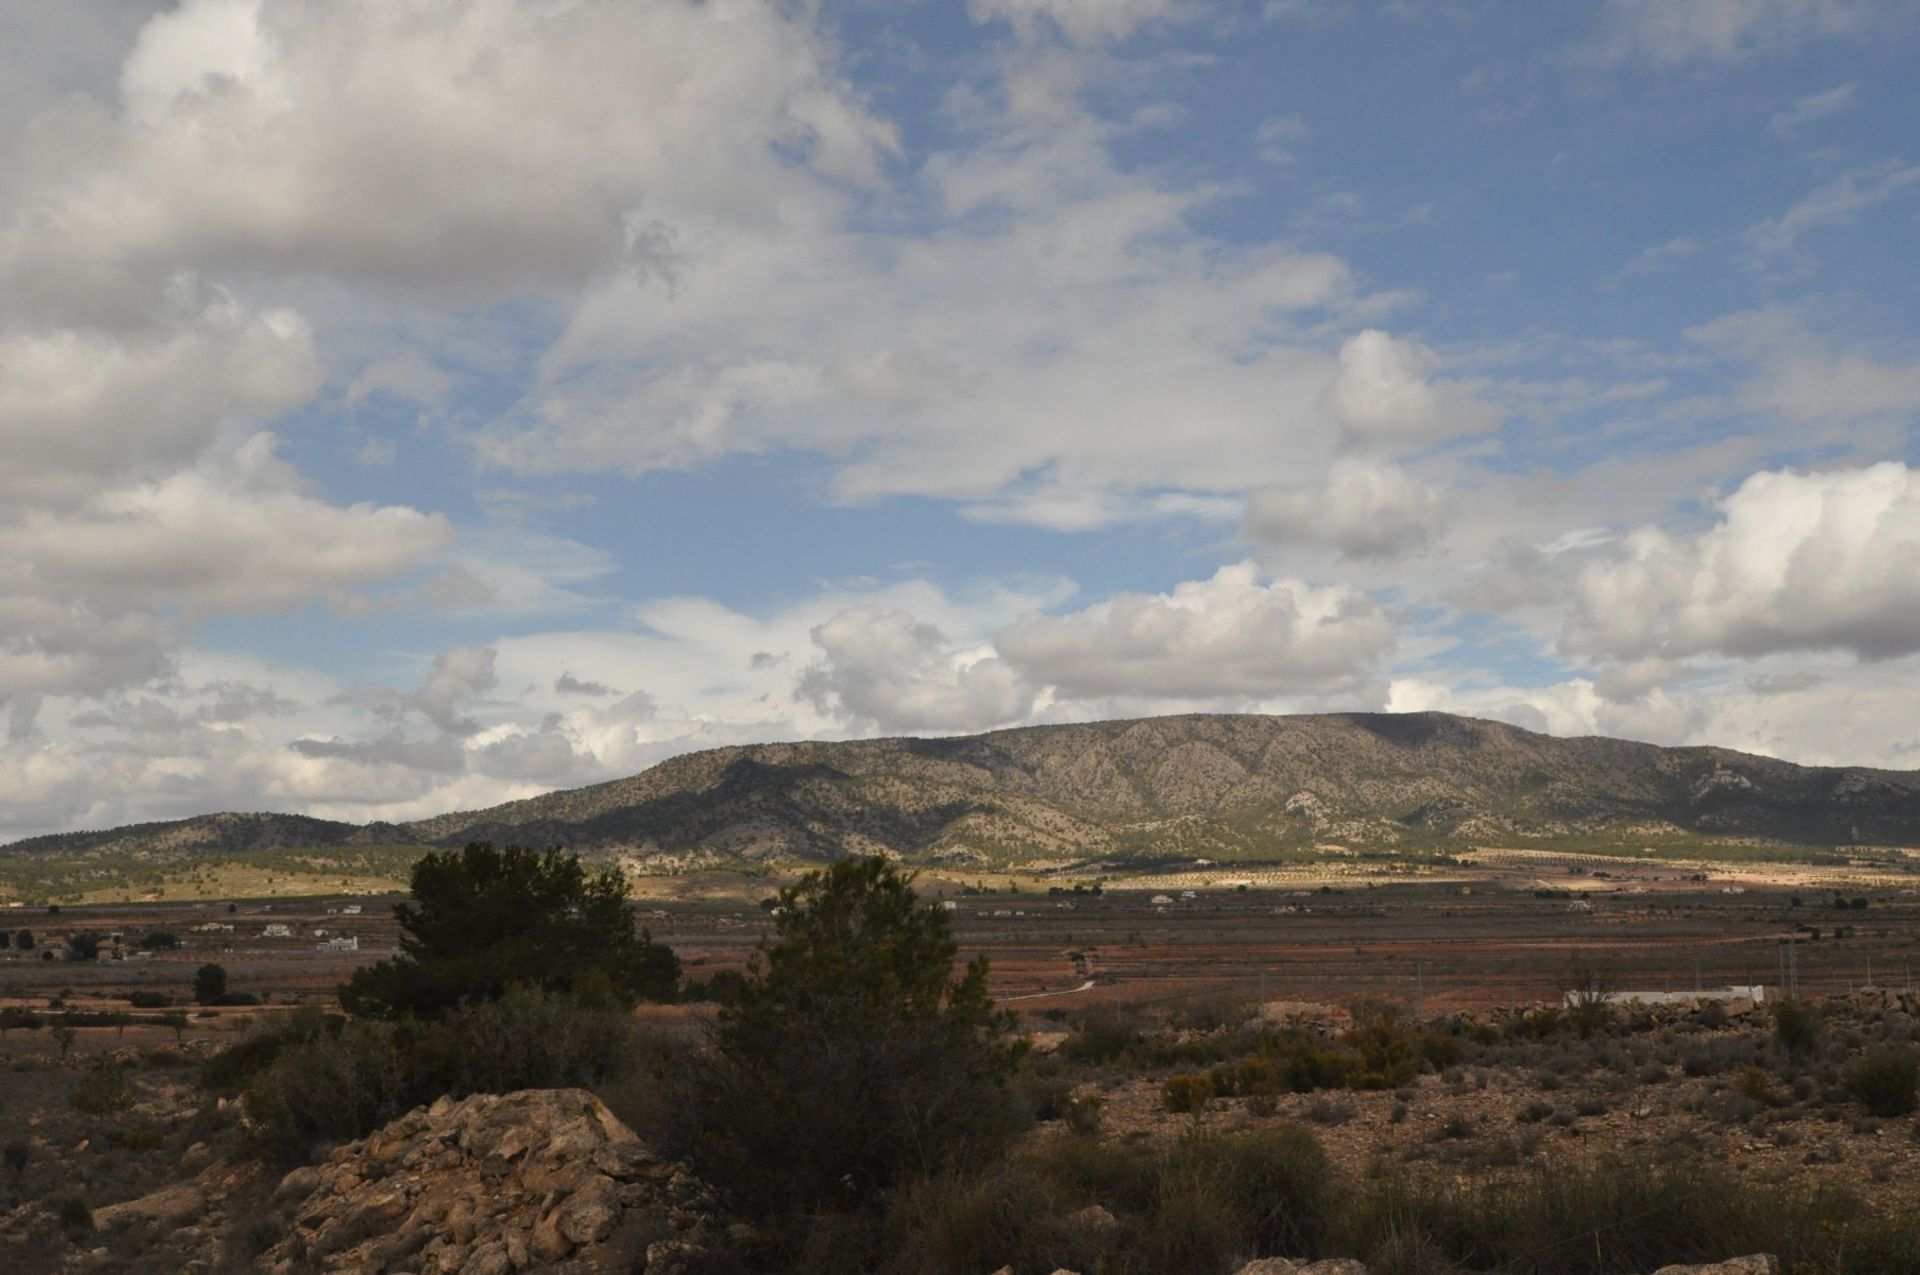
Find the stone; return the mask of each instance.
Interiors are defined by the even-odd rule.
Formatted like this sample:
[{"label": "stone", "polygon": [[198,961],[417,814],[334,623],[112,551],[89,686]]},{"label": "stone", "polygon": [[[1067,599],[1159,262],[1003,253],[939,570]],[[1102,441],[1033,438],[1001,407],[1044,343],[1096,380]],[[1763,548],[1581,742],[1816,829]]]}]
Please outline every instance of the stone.
[{"label": "stone", "polygon": [[284,1176],[270,1198],[276,1204],[304,1201],[322,1185],[321,1171],[311,1166],[304,1166],[295,1169]]},{"label": "stone", "polygon": [[107,1230],[138,1222],[149,1222],[168,1227],[178,1227],[204,1212],[207,1205],[206,1193],[194,1181],[172,1185],[137,1199],[94,1209],[92,1216],[96,1227]]},{"label": "stone", "polygon": [[460,1270],[460,1275],[512,1275],[514,1267],[503,1246],[496,1242],[475,1249]]},{"label": "stone", "polygon": [[1076,1211],[1068,1216],[1067,1221],[1075,1227],[1096,1235],[1109,1233],[1119,1227],[1119,1221],[1112,1213],[1100,1205],[1094,1204]]},{"label": "stone", "polygon": [[1311,1262],[1298,1262],[1290,1259],[1276,1257],[1257,1260],[1242,1267],[1236,1275],[1372,1275],[1363,1263],[1351,1258],[1337,1258]]},{"label": "stone", "polygon": [[1699,1264],[1677,1264],[1659,1268],[1653,1275],[1780,1275],[1780,1267],[1777,1259],[1771,1254],[1755,1254],[1730,1259],[1722,1263]]},{"label": "stone", "polygon": [[612,1230],[620,1211],[618,1192],[613,1180],[603,1175],[596,1175],[574,1192],[555,1213],[558,1230],[575,1245],[595,1243],[602,1239]]},{"label": "stone", "polygon": [[535,1227],[530,1238],[531,1249],[534,1256],[543,1262],[555,1262],[566,1256],[574,1245],[560,1230],[556,1211],[543,1217]]}]

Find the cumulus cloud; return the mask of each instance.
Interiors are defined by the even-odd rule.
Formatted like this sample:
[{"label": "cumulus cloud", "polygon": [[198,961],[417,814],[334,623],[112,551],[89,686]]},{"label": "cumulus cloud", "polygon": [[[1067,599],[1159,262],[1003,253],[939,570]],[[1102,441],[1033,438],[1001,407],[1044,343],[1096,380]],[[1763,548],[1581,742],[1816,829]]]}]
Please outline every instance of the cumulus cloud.
[{"label": "cumulus cloud", "polygon": [[824,656],[801,674],[795,692],[825,714],[846,716],[886,731],[962,732],[1017,722],[1032,709],[1036,693],[1002,659],[954,651],[936,626],[918,621],[909,612],[863,607],[846,609],[812,630],[810,636]]},{"label": "cumulus cloud", "polygon": [[1344,457],[1332,467],[1323,485],[1307,487],[1269,488],[1250,494],[1244,528],[1249,536],[1278,545],[1300,544],[1330,547],[1349,559],[1390,558],[1418,549],[1439,533],[1448,515],[1448,499],[1439,489],[1414,477],[1402,467]]},{"label": "cumulus cloud", "polygon": [[1920,652],[1920,473],[1894,461],[1866,467],[1819,473],[1785,471],[1756,473],[1718,504],[1716,523],[1692,537],[1647,527],[1624,539],[1617,553],[1584,569],[1560,640],[1567,654],[1624,662],[1651,658],[1678,660],[1707,653],[1748,658],[1775,652],[1838,650],[1872,661]]},{"label": "cumulus cloud", "polygon": [[428,675],[419,688],[405,700],[406,706],[419,712],[442,731],[454,735],[471,735],[479,729],[477,723],[460,715],[462,710],[476,698],[499,684],[494,669],[497,651],[487,646],[449,649],[436,655]]},{"label": "cumulus cloud", "polygon": [[449,534],[444,520],[405,507],[333,506],[304,494],[290,468],[276,458],[271,435],[259,434],[227,454],[213,454],[194,467],[153,482],[108,489],[72,512],[29,511],[0,526],[0,557],[7,559],[15,588],[57,596],[108,597],[125,606],[179,609],[191,615],[228,611],[282,610],[416,566],[444,548]]},{"label": "cumulus cloud", "polygon": [[44,503],[92,489],[102,480],[137,475],[191,461],[216,440],[223,425],[238,419],[268,417],[307,400],[318,389],[320,374],[308,323],[287,309],[249,312],[221,291],[176,279],[153,323],[128,331],[26,325],[0,330],[0,447],[13,461],[0,469],[0,493]]},{"label": "cumulus cloud", "polygon": [[56,117],[39,136],[40,196],[0,226],[0,279],[40,296],[121,309],[140,304],[140,284],[189,264],[279,269],[475,296],[502,289],[574,283],[620,258],[669,258],[676,218],[761,221],[770,203],[799,189],[788,158],[802,154],[812,169],[856,180],[869,174],[889,134],[857,105],[828,64],[827,51],[801,18],[766,0],[465,4],[420,0],[313,7],[287,0],[190,0],[148,22],[121,70],[117,108]]},{"label": "cumulus cloud", "polygon": [[563,671],[555,680],[553,687],[556,694],[601,697],[612,695],[616,693],[612,688],[589,679],[576,678],[571,671]]},{"label": "cumulus cloud", "polygon": [[1430,378],[1439,363],[1438,355],[1422,344],[1370,328],[1347,340],[1339,351],[1339,371],[1325,392],[1322,402],[1354,442],[1413,449],[1449,436],[1486,430],[1496,422],[1494,411],[1453,385]]},{"label": "cumulus cloud", "polygon": [[[1126,127],[1103,118],[1084,101],[1082,68],[1024,49],[997,59],[987,80],[957,90],[967,144],[926,154],[888,176],[878,206],[922,208],[930,220],[904,233],[893,216],[850,220],[819,200],[789,200],[750,229],[710,220],[685,231],[671,278],[629,269],[593,282],[523,401],[474,433],[482,462],[527,473],[688,468],[728,455],[807,449],[829,457],[832,496],[851,503],[907,493],[962,501],[974,517],[1076,530],[1164,512],[1157,496],[1237,494],[1260,482],[1298,481],[1326,464],[1340,428],[1318,401],[1336,372],[1328,341],[1388,304],[1360,290],[1343,260],[1279,243],[1249,245],[1213,238],[1196,225],[1222,191],[1177,183],[1115,159]],[[1437,417],[1446,418],[1445,394],[1431,389]]]},{"label": "cumulus cloud", "polygon": [[1226,565],[1207,580],[1182,582],[1167,594],[1124,593],[1067,615],[1028,615],[1000,634],[994,643],[1002,658],[1020,673],[1067,696],[1271,697],[1292,694],[1328,694],[1352,688],[1396,645],[1395,625],[1381,607],[1361,591],[1345,585],[1317,587],[1293,580],[1264,581],[1254,562]]}]

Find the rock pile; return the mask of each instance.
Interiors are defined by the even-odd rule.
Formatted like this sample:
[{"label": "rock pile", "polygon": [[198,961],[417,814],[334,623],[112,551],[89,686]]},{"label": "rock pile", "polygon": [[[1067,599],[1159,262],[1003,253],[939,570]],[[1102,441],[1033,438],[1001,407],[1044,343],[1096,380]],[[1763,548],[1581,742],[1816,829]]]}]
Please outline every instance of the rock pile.
[{"label": "rock pile", "polygon": [[596,1098],[583,1090],[534,1090],[440,1101],[407,1114],[364,1140],[339,1148],[322,1165],[297,1169],[285,1176],[274,1195],[275,1205],[293,1210],[292,1230],[258,1259],[262,1269],[416,1273],[420,1275],[504,1275],[531,1270],[614,1271],[672,1275],[720,1244],[714,1203],[704,1188],[682,1170],[660,1160]]}]

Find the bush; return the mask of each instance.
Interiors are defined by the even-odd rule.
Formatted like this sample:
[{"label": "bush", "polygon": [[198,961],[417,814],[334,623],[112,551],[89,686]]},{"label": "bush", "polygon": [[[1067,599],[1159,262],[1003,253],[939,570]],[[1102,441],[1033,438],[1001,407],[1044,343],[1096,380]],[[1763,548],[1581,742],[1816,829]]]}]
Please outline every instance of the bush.
[{"label": "bush", "polygon": [[1868,1050],[1850,1069],[1847,1078],[1848,1091],[1874,1116],[1895,1117],[1910,1114],[1920,1107],[1920,1054],[1910,1047],[1884,1045]]},{"label": "bush", "polygon": [[1098,1094],[1084,1094],[1069,1098],[1063,1113],[1063,1121],[1069,1131],[1079,1136],[1089,1138],[1097,1136],[1100,1130],[1100,1117],[1105,1100]]},{"label": "bush", "polygon": [[1356,1055],[1358,1062],[1346,1079],[1349,1087],[1367,1090],[1392,1089],[1408,1084],[1418,1076],[1420,1068],[1418,1043],[1401,1022],[1398,1009],[1384,1002],[1355,1006],[1352,1025],[1341,1040]]},{"label": "bush", "polygon": [[263,1152],[281,1161],[303,1160],[318,1146],[361,1137],[409,1110],[445,1095],[596,1085],[617,1078],[636,1058],[631,1021],[624,1015],[580,1006],[533,988],[511,988],[502,1001],[466,1006],[433,1023],[412,1020],[351,1022],[303,1009],[278,1029],[267,1031],[210,1059],[204,1076],[211,1088],[241,1088]]},{"label": "bush", "polygon": [[1424,1036],[1421,1042],[1421,1053],[1428,1067],[1435,1071],[1441,1071],[1461,1063],[1464,1057],[1464,1049],[1459,1039],[1449,1034],[1434,1032]]},{"label": "bush", "polygon": [[1108,1064],[1121,1060],[1145,1040],[1138,1010],[1126,1005],[1112,1005],[1089,1011],[1077,1018],[1068,1037],[1061,1044],[1058,1051],[1061,1056],[1073,1061],[1092,1064]]},{"label": "bush", "polygon": [[92,1214],[84,1200],[77,1197],[62,1198],[56,1208],[56,1215],[60,1226],[69,1236],[76,1237],[90,1233],[95,1229]]},{"label": "bush", "polygon": [[1787,999],[1774,1002],[1772,1009],[1774,1039],[1793,1058],[1802,1059],[1810,1055],[1818,1044],[1821,1022],[1820,1012],[1812,1004],[1796,999]]},{"label": "bush", "polygon": [[977,958],[954,980],[956,948],[946,911],[917,899],[908,877],[884,858],[844,859],[780,892],[775,941],[755,955],[742,992],[722,1009],[710,1050],[696,1067],[675,1136],[704,1178],[746,1212],[768,1219],[788,1251],[797,1251],[817,1215],[874,1213],[889,1191],[911,1179],[978,1164],[1001,1150],[1014,1125],[1008,1082],[1026,1049],[1012,1014],[995,1008],[987,992],[987,965]]},{"label": "bush", "polygon": [[0,1034],[14,1028],[37,1029],[45,1025],[42,1016],[24,1007],[18,1006],[7,1006],[0,1009]]},{"label": "bush", "polygon": [[136,1097],[116,1064],[103,1059],[91,1065],[68,1095],[69,1105],[87,1114],[104,1115],[128,1110],[135,1105]]},{"label": "bush", "polygon": [[1215,1095],[1214,1084],[1209,1076],[1197,1074],[1168,1076],[1163,1085],[1162,1096],[1163,1104],[1168,1111],[1186,1114],[1197,1114],[1205,1110]]},{"label": "bush", "polygon": [[357,971],[340,990],[341,1005],[355,1015],[436,1017],[469,1000],[501,998],[510,984],[526,984],[581,1000],[628,1008],[639,1000],[672,1000],[678,991],[679,963],[672,951],[635,927],[624,876],[616,866],[591,871],[574,855],[473,842],[458,852],[428,853],[413,865],[410,902],[394,910],[402,931],[400,956]]},{"label": "bush", "polygon": [[227,973],[222,965],[209,963],[198,967],[193,983],[195,1002],[204,1005],[216,1003],[227,993]]},{"label": "bush", "polygon": [[[1310,1133],[1285,1127],[1230,1133],[1195,1131],[1159,1146],[1117,1145],[1077,1139],[1052,1141],[973,1176],[950,1173],[903,1188],[888,1218],[894,1253],[861,1267],[910,1275],[982,1271],[1008,1265],[1025,1272],[1064,1268],[1113,1275],[1220,1275],[1256,1254],[1308,1255],[1325,1252],[1325,1220],[1338,1210],[1328,1160]],[[1096,1204],[1109,1219],[1091,1226],[1076,1215]]]},{"label": "bush", "polygon": [[1387,1271],[1499,1270],[1504,1275],[1628,1275],[1669,1264],[1717,1262],[1737,1253],[1774,1252],[1789,1271],[1837,1271],[1881,1275],[1912,1271],[1911,1254],[1920,1250],[1920,1218],[1910,1214],[1875,1218],[1850,1196],[1833,1192],[1791,1195],[1741,1180],[1710,1164],[1678,1163],[1660,1167],[1606,1161],[1586,1166],[1549,1165],[1528,1175],[1486,1183],[1386,1178],[1355,1194],[1338,1215],[1330,1246]]}]

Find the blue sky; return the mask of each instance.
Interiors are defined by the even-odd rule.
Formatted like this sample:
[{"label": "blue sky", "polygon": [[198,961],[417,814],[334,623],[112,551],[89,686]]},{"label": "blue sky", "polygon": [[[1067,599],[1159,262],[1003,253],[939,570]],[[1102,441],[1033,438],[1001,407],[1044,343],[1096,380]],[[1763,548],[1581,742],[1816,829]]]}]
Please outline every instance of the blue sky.
[{"label": "blue sky", "polygon": [[235,807],[402,819],[620,776],[689,749],[769,739],[923,733],[1170,712],[1451,709],[1554,732],[1734,746],[1810,762],[1920,766],[1920,484],[1912,433],[1920,402],[1919,6],[1894,0],[1611,0],[1575,5],[1158,0],[644,0],[404,0],[307,7],[284,0],[99,1],[0,15],[0,838]]}]

